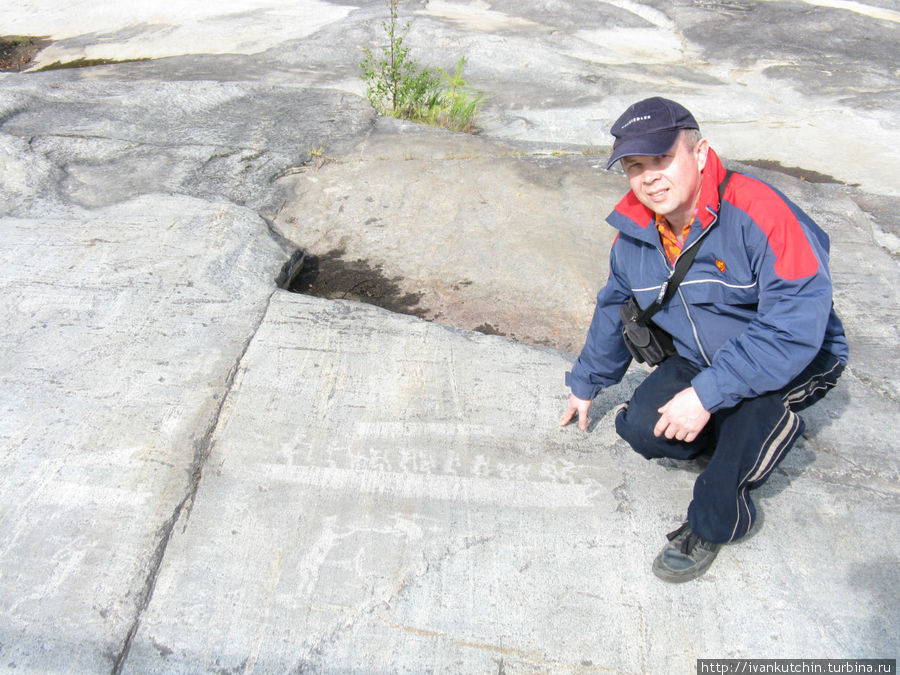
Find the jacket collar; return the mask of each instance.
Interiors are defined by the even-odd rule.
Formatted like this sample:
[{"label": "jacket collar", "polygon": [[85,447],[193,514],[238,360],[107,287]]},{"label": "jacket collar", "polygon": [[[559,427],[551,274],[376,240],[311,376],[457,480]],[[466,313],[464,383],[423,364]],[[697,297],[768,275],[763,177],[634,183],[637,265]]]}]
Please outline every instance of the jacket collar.
[{"label": "jacket collar", "polygon": [[703,228],[707,228],[717,219],[720,207],[719,200],[719,185],[725,177],[727,172],[714,150],[709,148],[705,167],[702,173],[703,177],[698,205],[698,218]]}]

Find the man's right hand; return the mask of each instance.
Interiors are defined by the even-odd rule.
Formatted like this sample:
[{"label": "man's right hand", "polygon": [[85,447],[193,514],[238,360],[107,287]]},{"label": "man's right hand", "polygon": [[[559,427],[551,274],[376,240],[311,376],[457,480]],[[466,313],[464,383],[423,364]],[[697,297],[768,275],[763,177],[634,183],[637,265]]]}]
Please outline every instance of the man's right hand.
[{"label": "man's right hand", "polygon": [[565,426],[569,424],[577,412],[578,418],[578,426],[581,430],[586,431],[588,422],[588,411],[593,401],[581,399],[571,394],[568,401],[566,410],[563,414],[560,420],[560,426]]}]

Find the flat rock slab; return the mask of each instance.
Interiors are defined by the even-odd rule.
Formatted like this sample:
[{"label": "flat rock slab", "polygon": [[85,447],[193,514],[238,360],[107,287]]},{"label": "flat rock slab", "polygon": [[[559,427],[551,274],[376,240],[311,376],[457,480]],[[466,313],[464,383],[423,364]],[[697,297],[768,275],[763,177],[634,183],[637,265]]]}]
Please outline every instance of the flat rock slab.
[{"label": "flat rock slab", "polygon": [[269,183],[281,172],[309,160],[311,150],[352,137],[369,127],[375,114],[365,100],[336,91],[296,86],[186,79],[179,70],[184,59],[172,59],[162,79],[152,63],[133,66],[138,69],[123,75],[100,68],[99,74],[87,69],[29,74],[2,81],[4,96],[0,101],[0,161],[9,177],[0,188],[0,212],[16,215],[72,204],[88,209],[114,204],[147,194],[176,193],[214,202],[224,200],[257,210],[276,208],[277,196]]},{"label": "flat rock slab", "polygon": [[359,141],[331,148],[320,161],[289,174],[279,181],[287,199],[272,219],[281,233],[322,260],[320,272],[333,288],[328,297],[365,297],[366,286],[340,285],[334,277],[355,260],[363,260],[397,285],[394,295],[407,298],[407,311],[449,325],[507,335],[528,343],[551,345],[571,351],[580,349],[593,309],[596,293],[606,278],[606,261],[615,232],[602,221],[623,190],[623,178],[603,171],[604,157],[577,152],[528,151],[523,146],[382,119]]},{"label": "flat rock slab", "polygon": [[242,361],[222,414],[193,506],[177,523],[149,605],[125,665],[125,672],[494,672],[688,672],[699,657],[773,653],[807,657],[894,653],[898,615],[895,544],[883,534],[896,526],[897,506],[890,470],[861,469],[885,458],[862,448],[852,460],[821,445],[846,401],[864,387],[851,375],[808,418],[810,430],[757,496],[765,523],[741,544],[725,547],[708,575],[684,587],[661,584],[648,571],[667,530],[678,526],[699,467],[693,463],[647,463],[616,438],[611,419],[640,374],[601,394],[592,433],[555,427],[556,414],[565,399],[558,384],[570,357],[554,350],[525,347],[506,339],[450,329],[359,304],[278,293]]},{"label": "flat rock slab", "polygon": [[38,220],[5,218],[0,222],[0,312],[5,319],[0,330],[0,496],[0,668],[29,671],[111,672],[150,589],[148,583],[161,557],[174,519],[194,489],[213,427],[236,364],[264,314],[281,254],[261,218],[249,211],[226,203],[215,205],[191,198],[159,194],[94,211],[74,209]]}]

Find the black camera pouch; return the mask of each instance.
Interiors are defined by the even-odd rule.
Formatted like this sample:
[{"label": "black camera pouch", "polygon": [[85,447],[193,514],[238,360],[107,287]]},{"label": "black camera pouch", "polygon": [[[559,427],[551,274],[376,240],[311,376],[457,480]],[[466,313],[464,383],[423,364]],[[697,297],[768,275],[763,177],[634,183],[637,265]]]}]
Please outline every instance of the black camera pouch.
[{"label": "black camera pouch", "polygon": [[650,321],[644,322],[640,321],[642,311],[638,305],[635,298],[631,297],[627,303],[621,307],[620,312],[623,325],[623,336],[625,343],[633,357],[639,363],[646,363],[650,366],[654,366],[676,353],[671,336]]}]

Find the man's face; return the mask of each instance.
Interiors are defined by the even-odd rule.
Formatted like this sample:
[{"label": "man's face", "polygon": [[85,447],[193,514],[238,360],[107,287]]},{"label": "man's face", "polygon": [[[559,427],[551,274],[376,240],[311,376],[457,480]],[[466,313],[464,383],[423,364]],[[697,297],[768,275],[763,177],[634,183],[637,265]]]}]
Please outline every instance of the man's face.
[{"label": "man's face", "polygon": [[627,156],[622,159],[622,165],[631,187],[638,200],[654,212],[663,216],[674,226],[680,227],[692,221],[701,183],[701,173],[706,162],[708,143],[704,138],[693,148],[688,147],[685,135],[681,134],[672,149],[662,156]]}]

